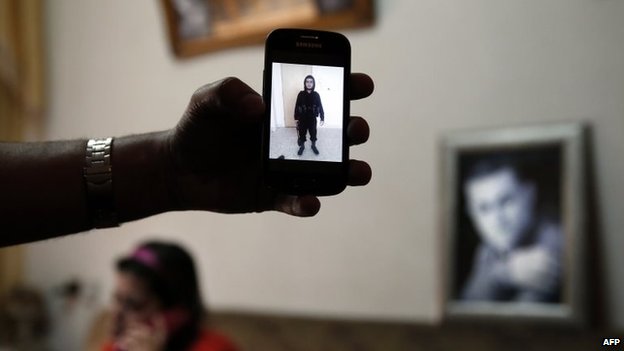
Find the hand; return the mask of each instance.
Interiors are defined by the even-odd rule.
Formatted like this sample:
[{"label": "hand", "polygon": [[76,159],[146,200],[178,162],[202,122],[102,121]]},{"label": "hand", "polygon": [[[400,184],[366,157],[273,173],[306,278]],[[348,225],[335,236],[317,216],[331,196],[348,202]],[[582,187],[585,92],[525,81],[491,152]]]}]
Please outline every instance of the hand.
[{"label": "hand", "polygon": [[509,277],[512,283],[519,286],[537,291],[548,293],[553,291],[557,287],[560,274],[560,265],[556,257],[546,249],[537,247],[533,248],[518,250],[511,253],[508,261],[509,269]]},{"label": "hand", "polygon": [[324,125],[324,120],[320,120],[320,124],[319,122],[320,126],[322,126]]},{"label": "hand", "polygon": [[117,344],[118,349],[126,351],[161,351],[165,349],[167,337],[165,322],[164,317],[160,316],[153,319],[153,326],[134,320],[129,321],[126,330]]},{"label": "hand", "polygon": [[[263,186],[260,149],[261,145],[261,127],[265,107],[261,96],[237,78],[228,78],[199,88],[194,94],[186,111],[177,126],[168,133],[167,144],[169,165],[167,187],[174,209],[197,209],[226,213],[262,212],[268,210],[275,210],[297,216],[313,216],[320,210],[320,202],[316,196],[293,196],[275,192]],[[351,117],[347,129],[349,145],[361,144],[369,138],[369,126],[362,117]],[[349,160],[349,186],[367,185],[371,177],[371,168],[363,161]],[[374,92],[374,84],[371,78],[364,74],[351,74],[351,99],[365,98]]]}]

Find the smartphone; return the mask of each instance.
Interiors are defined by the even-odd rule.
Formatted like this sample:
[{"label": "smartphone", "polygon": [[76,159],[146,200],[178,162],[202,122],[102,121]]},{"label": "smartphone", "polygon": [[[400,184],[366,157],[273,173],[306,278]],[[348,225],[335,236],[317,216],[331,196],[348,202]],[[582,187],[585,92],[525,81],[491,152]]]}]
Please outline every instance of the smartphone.
[{"label": "smartphone", "polygon": [[346,134],[350,114],[349,81],[351,69],[351,52],[349,40],[343,35],[335,32],[301,29],[278,29],[271,32],[266,39],[263,81],[263,96],[266,106],[266,113],[263,125],[263,148],[264,178],[268,186],[288,194],[334,195],[344,190],[347,182],[349,151]]}]

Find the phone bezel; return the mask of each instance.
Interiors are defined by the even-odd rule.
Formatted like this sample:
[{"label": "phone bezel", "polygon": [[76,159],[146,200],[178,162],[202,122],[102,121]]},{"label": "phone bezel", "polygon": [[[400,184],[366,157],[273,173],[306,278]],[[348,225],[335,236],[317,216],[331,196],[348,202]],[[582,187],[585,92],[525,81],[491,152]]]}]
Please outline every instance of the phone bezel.
[{"label": "phone bezel", "polygon": [[[265,180],[268,185],[287,193],[302,194],[329,195],[339,193],[346,187],[349,155],[349,149],[347,139],[347,129],[350,113],[349,83],[351,68],[351,49],[348,39],[341,34],[333,32],[301,29],[277,29],[268,35],[265,46],[265,59],[263,79],[263,97],[267,106],[263,134],[263,158],[265,173]],[[343,81],[342,158],[341,162],[323,161],[295,160],[289,159],[285,160],[269,158],[269,149],[272,66],[274,62],[307,65],[334,66],[343,68]],[[297,42],[314,43],[320,45],[298,46]]]}]

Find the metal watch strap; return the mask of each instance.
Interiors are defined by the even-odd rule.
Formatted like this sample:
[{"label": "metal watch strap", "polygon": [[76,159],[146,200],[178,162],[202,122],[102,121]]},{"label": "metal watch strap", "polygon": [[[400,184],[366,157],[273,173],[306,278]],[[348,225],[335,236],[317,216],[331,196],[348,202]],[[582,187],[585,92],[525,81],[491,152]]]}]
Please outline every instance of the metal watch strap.
[{"label": "metal watch strap", "polygon": [[111,155],[113,138],[107,138],[105,139],[91,139],[87,142],[86,151],[84,173],[83,173],[86,185],[87,198],[87,202],[91,217],[92,223],[95,228],[101,228],[114,227],[119,225],[114,206],[112,175]]}]

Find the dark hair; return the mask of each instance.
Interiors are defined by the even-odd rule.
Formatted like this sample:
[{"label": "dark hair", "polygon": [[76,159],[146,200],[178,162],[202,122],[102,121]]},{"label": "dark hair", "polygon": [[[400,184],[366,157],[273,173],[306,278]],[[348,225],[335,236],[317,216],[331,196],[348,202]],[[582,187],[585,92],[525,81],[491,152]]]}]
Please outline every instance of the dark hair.
[{"label": "dark hair", "polygon": [[515,157],[508,153],[499,153],[492,155],[484,156],[470,162],[469,163],[465,177],[466,181],[488,175],[504,169],[511,169],[520,181],[526,181],[532,179],[530,170],[522,159]]},{"label": "dark hair", "polygon": [[[166,350],[187,349],[196,338],[199,333],[201,325],[205,318],[205,312],[202,302],[195,266],[192,258],[188,252],[177,244],[157,241],[151,241],[141,244],[132,255],[121,259],[116,263],[117,272],[129,273],[145,282],[146,287],[160,302],[165,310],[175,307],[183,309],[189,313],[188,323],[170,335],[167,343]],[[150,260],[143,259],[139,253],[149,256]]]}]

